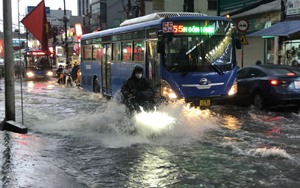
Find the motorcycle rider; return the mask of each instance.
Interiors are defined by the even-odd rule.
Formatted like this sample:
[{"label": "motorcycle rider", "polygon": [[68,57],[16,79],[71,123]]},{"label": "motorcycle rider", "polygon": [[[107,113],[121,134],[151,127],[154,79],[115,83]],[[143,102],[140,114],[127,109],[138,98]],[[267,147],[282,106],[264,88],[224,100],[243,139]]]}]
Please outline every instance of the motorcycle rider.
[{"label": "motorcycle rider", "polygon": [[140,65],[135,65],[132,72],[131,77],[130,76],[120,90],[123,95],[125,105],[127,106],[130,112],[136,111],[140,111],[139,105],[140,106],[142,106],[147,102],[154,106],[155,89],[154,88],[150,80],[144,77],[143,74],[144,70],[142,66]]}]

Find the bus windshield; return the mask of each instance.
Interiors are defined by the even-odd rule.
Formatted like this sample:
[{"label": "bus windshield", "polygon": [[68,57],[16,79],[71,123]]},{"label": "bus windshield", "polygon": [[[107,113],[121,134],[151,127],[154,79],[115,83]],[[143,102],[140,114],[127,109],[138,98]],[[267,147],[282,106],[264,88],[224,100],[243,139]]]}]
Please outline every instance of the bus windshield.
[{"label": "bus windshield", "polygon": [[47,69],[51,68],[51,65],[48,56],[43,52],[27,52],[25,55],[26,64],[26,68],[39,69]]},{"label": "bus windshield", "polygon": [[[233,28],[231,23],[226,21],[211,21],[208,23],[202,22],[204,23],[174,23],[174,32],[173,37],[167,37],[164,39],[165,49],[164,58],[164,64],[169,71],[174,72],[189,72],[198,71],[202,72],[214,70],[221,73],[224,71],[230,70],[235,66],[232,66],[235,61],[232,58],[232,38]],[[206,24],[206,26],[200,27]]]}]

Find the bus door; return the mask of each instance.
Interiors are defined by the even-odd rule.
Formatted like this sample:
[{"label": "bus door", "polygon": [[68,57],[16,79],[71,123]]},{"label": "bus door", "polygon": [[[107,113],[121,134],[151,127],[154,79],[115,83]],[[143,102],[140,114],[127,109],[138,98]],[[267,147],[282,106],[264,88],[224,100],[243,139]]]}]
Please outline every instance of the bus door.
[{"label": "bus door", "polygon": [[146,74],[150,80],[152,80],[153,85],[156,87],[160,85],[159,67],[159,60],[157,50],[157,40],[148,40],[147,43],[147,60],[147,74]]},{"label": "bus door", "polygon": [[111,44],[105,44],[107,45],[103,45],[102,57],[101,62],[101,73],[102,77],[101,82],[102,92],[103,94],[108,96],[112,96],[111,85],[111,66],[110,68],[111,62]]}]

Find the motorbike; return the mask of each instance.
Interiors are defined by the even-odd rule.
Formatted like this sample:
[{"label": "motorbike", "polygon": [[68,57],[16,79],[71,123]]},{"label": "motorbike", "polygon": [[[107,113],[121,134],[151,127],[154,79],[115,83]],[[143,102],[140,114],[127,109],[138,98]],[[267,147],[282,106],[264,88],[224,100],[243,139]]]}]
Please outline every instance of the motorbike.
[{"label": "motorbike", "polygon": [[155,109],[155,104],[153,98],[153,92],[149,91],[139,91],[135,96],[130,98],[124,99],[124,103],[127,108],[129,114],[131,114],[135,112],[137,113],[143,111],[154,111]]}]

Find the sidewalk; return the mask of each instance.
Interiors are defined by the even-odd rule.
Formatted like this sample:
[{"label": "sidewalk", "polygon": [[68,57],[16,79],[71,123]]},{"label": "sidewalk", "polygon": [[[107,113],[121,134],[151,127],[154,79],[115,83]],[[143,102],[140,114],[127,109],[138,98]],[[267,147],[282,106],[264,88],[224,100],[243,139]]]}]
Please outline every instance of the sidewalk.
[{"label": "sidewalk", "polygon": [[43,154],[45,147],[43,147],[45,141],[32,134],[21,134],[5,131],[0,131],[0,164],[1,168],[0,187],[7,188],[17,188],[21,187],[40,188],[85,188],[86,186],[82,185],[73,177],[68,174],[62,169],[58,167],[52,159],[52,158]]}]

